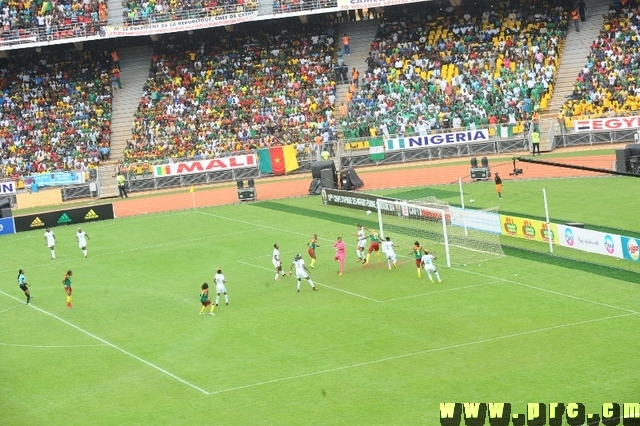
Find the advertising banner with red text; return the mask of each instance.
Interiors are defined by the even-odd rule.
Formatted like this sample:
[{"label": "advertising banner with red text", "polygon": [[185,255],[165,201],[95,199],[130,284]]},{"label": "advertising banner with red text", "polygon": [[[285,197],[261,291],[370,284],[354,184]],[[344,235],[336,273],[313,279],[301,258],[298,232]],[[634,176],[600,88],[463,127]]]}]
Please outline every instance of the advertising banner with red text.
[{"label": "advertising banner with red text", "polygon": [[257,168],[256,156],[252,153],[247,155],[243,155],[186,162],[181,162],[154,166],[154,177],[160,177],[175,176],[189,174],[201,173],[205,172],[245,168]]},{"label": "advertising banner with red text", "polygon": [[622,117],[600,118],[594,119],[574,120],[574,128],[576,132],[606,131],[610,131],[630,129],[640,128],[640,116],[632,116],[628,117]]}]

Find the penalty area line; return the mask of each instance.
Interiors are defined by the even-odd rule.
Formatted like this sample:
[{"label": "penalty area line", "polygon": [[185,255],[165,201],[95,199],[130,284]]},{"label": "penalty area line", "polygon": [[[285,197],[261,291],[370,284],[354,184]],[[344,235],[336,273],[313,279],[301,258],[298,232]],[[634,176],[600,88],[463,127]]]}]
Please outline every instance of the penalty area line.
[{"label": "penalty area line", "polygon": [[480,344],[494,342],[533,334],[548,331],[571,327],[625,317],[636,315],[633,313],[627,313],[618,315],[582,321],[547,327],[490,338],[436,348],[429,349],[402,354],[344,366],[291,376],[224,389],[216,391],[210,391],[208,395],[214,395],[276,383],[304,378],[351,369],[417,356],[449,350],[468,347]]},{"label": "penalty area line", "polygon": [[[65,324],[113,349],[114,349],[168,376],[183,384],[192,388],[206,395],[210,393],[197,386],[154,364],[98,336],[52,313],[37,307],[32,304],[28,305],[28,306]],[[19,301],[17,298],[0,290],[0,293],[12,299]]]},{"label": "penalty area line", "polygon": [[498,283],[500,281],[494,281],[490,282],[465,286],[446,289],[434,291],[418,294],[389,299],[383,301],[384,303],[402,300],[420,297],[449,292],[462,290],[470,288],[481,287],[489,285]]},{"label": "penalty area line", "polygon": [[1,311],[0,310],[0,314],[16,308],[20,306],[24,306],[24,304],[19,304],[12,307],[8,308],[7,308]]},{"label": "penalty area line", "polygon": [[495,281],[510,284],[515,284],[519,286],[552,294],[575,300],[589,303],[635,314],[640,314],[640,311],[626,308],[581,297],[548,289],[527,284],[509,279],[467,270],[453,267],[452,269],[487,278],[491,278],[497,280]]},{"label": "penalty area line", "polygon": [[[328,285],[314,280],[314,283],[319,285],[319,286],[328,288],[337,291],[341,292],[360,298],[374,302],[379,303],[384,303],[382,301],[375,299],[359,294]],[[245,262],[241,260],[237,260],[237,262],[249,266],[266,270],[273,271],[273,269],[269,268],[263,266]]]}]

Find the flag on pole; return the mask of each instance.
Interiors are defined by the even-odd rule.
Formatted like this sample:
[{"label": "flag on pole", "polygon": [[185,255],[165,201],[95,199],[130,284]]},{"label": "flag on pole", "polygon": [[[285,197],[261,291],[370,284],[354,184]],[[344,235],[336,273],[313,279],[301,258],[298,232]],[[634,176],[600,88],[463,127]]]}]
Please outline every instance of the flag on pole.
[{"label": "flag on pole", "polygon": [[369,139],[369,147],[370,159],[376,161],[385,159],[385,154],[384,143],[383,138],[379,137]]},{"label": "flag on pole", "polygon": [[296,149],[294,145],[290,145],[288,146],[283,146],[261,149],[258,150],[259,166],[260,173],[283,175],[299,168]]},{"label": "flag on pole", "polygon": [[189,190],[189,193],[194,193],[194,186],[192,185]]}]

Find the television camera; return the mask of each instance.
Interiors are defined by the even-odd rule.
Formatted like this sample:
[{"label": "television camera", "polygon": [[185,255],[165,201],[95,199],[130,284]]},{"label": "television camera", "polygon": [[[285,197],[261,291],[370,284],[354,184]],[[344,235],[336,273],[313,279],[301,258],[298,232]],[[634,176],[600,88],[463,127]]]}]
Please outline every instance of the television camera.
[{"label": "television camera", "polygon": [[523,169],[519,168],[516,167],[516,159],[514,156],[513,161],[513,170],[510,174],[509,172],[509,176],[517,176],[523,174]]}]

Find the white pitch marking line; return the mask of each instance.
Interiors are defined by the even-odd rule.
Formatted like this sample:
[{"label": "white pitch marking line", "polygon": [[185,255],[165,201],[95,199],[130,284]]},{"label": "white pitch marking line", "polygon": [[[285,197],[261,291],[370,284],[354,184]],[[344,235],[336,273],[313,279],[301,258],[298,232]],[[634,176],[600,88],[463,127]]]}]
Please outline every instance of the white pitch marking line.
[{"label": "white pitch marking line", "polygon": [[[163,247],[185,243],[190,243],[211,238],[253,232],[250,228],[249,230],[237,231],[229,233],[212,235],[185,240],[178,240],[165,243],[139,247],[117,251],[113,252],[99,253],[90,257],[93,258],[116,255],[117,254],[121,254],[129,252],[145,250]],[[36,267],[52,265],[51,259],[49,262],[27,266],[27,268],[34,268]],[[0,273],[11,272],[12,270],[1,270]],[[56,259],[64,258],[69,256],[57,256]]]},{"label": "white pitch marking line", "polygon": [[[56,315],[31,304],[30,307],[59,321],[96,340],[140,362],[174,379],[181,383],[190,387],[204,394],[208,394],[207,391],[193,384],[158,366],[132,353],[127,351],[112,343]],[[0,293],[12,299],[20,301],[17,298],[0,290]]]},{"label": "white pitch marking line", "polygon": [[640,311],[635,310],[621,307],[580,297],[556,291],[530,285],[504,278],[502,278],[463,269],[455,268],[451,268],[456,270],[466,272],[470,274],[478,275],[487,278],[491,278],[503,282],[508,283],[512,283],[524,287],[541,291],[560,296],[566,297],[572,299],[590,303],[614,309],[619,310],[625,311],[634,314],[640,314]]},{"label": "white pitch marking line", "polygon": [[435,291],[418,294],[401,297],[389,299],[383,301],[384,303],[402,300],[407,299],[420,297],[443,293],[471,288],[485,286],[497,283],[498,281],[493,281],[491,282],[478,284],[459,287],[446,289]]},{"label": "white pitch marking line", "polygon": [[[314,283],[320,286],[328,288],[337,291],[341,292],[357,297],[378,303],[382,303],[382,301],[365,296],[352,292],[338,288],[327,285],[314,280]],[[272,271],[274,270],[263,266],[245,262],[240,260],[236,261],[245,265]]]},{"label": "white pitch marking line", "polygon": [[[245,260],[252,260],[269,258],[269,260],[273,257],[270,255],[263,254],[263,255],[247,258],[242,259]],[[291,250],[284,252],[280,252],[281,255],[286,254],[296,254],[296,252]]]},{"label": "white pitch marking line", "polygon": [[464,343],[412,352],[349,365],[308,373],[286,377],[240,386],[214,391],[210,391],[208,395],[215,395],[233,391],[256,387],[264,385],[303,378],[350,369],[406,358],[414,356],[421,355],[466,347],[484,343],[488,343],[518,337],[548,331],[591,323],[603,321],[635,315],[634,313],[627,313],[614,316],[588,320],[537,329],[490,338]]},{"label": "white pitch marking line", "polygon": [[[304,233],[297,232],[289,230],[285,230],[275,227],[247,221],[231,218],[224,216],[217,215],[210,213],[198,211],[195,211],[195,213],[201,214],[217,218],[255,226],[264,228],[268,229],[282,233],[286,233],[303,236],[308,236],[308,234]],[[319,238],[319,240],[328,241],[334,241],[334,240],[323,238]]]},{"label": "white pitch marking line", "polygon": [[19,304],[12,307],[8,308],[7,308],[1,311],[0,310],[0,314],[16,308],[19,306],[24,306],[24,304]]}]

